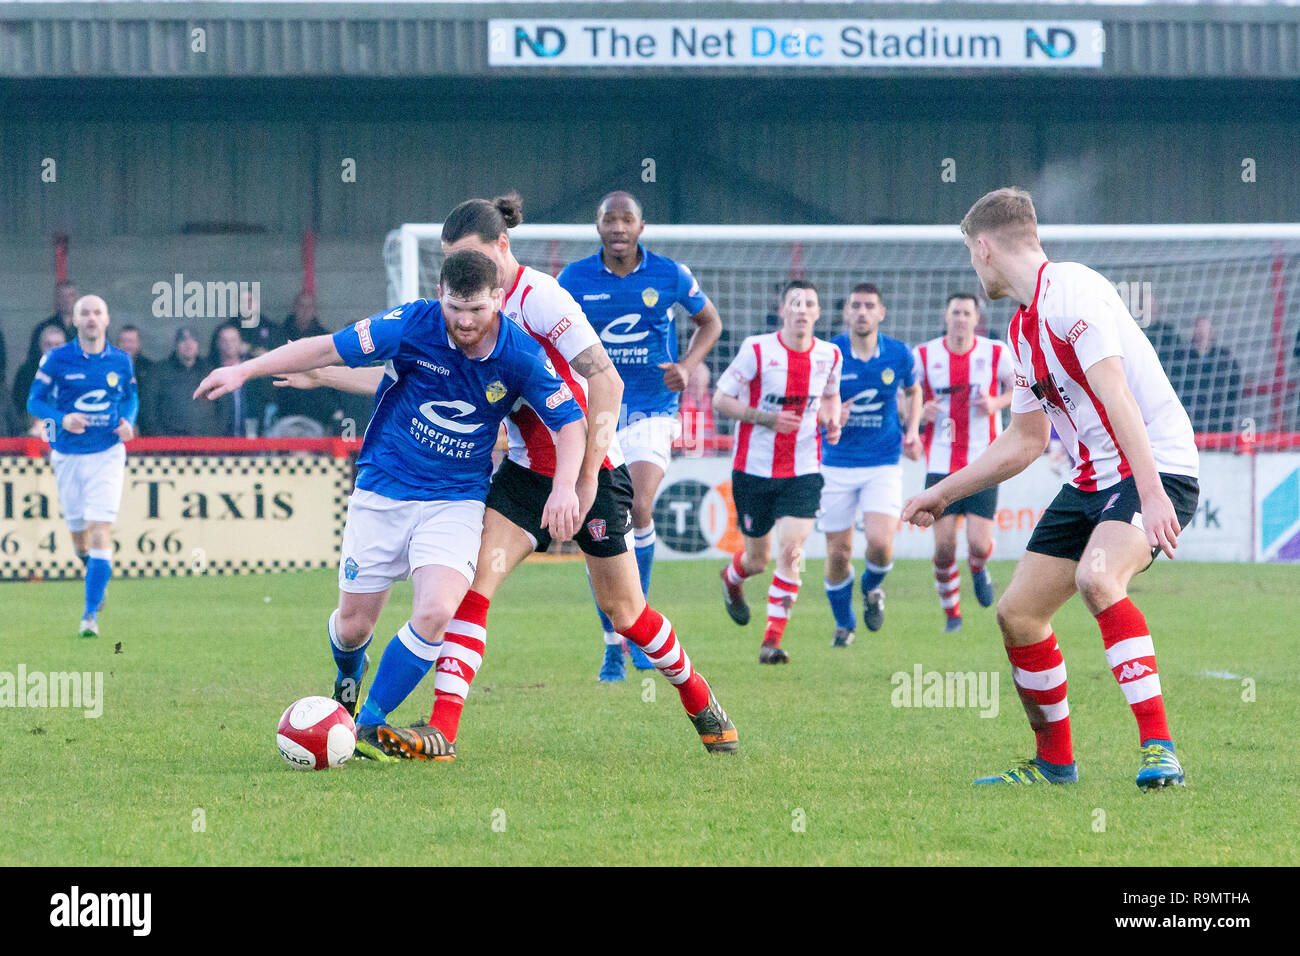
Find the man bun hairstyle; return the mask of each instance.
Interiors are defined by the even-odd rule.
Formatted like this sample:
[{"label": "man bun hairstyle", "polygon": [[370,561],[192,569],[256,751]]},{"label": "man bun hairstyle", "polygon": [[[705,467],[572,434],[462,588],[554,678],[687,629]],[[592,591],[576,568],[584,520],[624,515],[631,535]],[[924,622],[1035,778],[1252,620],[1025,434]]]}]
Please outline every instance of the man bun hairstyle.
[{"label": "man bun hairstyle", "polygon": [[490,200],[473,199],[463,202],[454,208],[444,221],[440,240],[451,245],[470,233],[485,242],[495,242],[501,234],[523,222],[522,199],[517,190]]},{"label": "man bun hairstyle", "polygon": [[483,253],[471,249],[450,254],[443,262],[439,278],[439,286],[459,298],[472,298],[485,291],[489,293],[498,286],[498,273],[495,263]]},{"label": "man bun hairstyle", "polygon": [[1014,241],[1031,241],[1038,245],[1036,212],[1029,192],[1019,187],[1004,187],[985,194],[971,207],[961,222],[961,232],[968,237],[974,237],[986,233],[994,233]]}]

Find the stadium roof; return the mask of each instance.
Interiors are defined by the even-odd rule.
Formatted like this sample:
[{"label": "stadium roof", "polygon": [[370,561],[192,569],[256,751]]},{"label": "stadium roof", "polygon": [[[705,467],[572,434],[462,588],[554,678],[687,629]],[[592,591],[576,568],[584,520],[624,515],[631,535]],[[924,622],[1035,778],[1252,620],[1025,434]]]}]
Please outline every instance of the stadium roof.
[{"label": "stadium roof", "polygon": [[185,2],[0,2],[0,78],[141,77],[164,78],[266,77],[414,77],[663,76],[765,75],[770,76],[891,76],[1003,74],[1010,67],[982,65],[822,65],[809,61],[800,66],[746,65],[729,71],[713,63],[622,65],[557,65],[518,60],[526,65],[491,65],[489,21],[622,20],[905,21],[939,25],[949,21],[1014,21],[1018,26],[1076,21],[1099,22],[1104,33],[1104,52],[1090,68],[1057,63],[1051,73],[1076,77],[1245,78],[1300,78],[1300,7],[1292,2],[1250,3],[1051,3],[967,2],[956,3],[746,2],[647,3],[643,2],[589,3],[423,2]]}]

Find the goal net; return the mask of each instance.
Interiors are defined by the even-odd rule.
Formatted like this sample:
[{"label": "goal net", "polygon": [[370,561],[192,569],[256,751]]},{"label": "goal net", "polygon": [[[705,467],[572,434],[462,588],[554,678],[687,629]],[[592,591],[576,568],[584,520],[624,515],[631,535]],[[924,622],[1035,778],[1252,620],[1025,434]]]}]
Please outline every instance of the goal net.
[{"label": "goal net", "polygon": [[[1151,340],[1200,433],[1213,435],[1202,443],[1230,447],[1243,441],[1272,443],[1300,428],[1296,379],[1300,375],[1300,224],[1108,226],[1046,226],[1039,229],[1046,253],[1055,261],[1080,261],[1108,277]],[[842,330],[840,304],[854,284],[870,281],[880,288],[887,311],[881,331],[912,345],[943,334],[943,309],[950,292],[981,292],[958,229],[948,226],[649,226],[641,239],[648,248],[688,265],[723,317],[724,335],[707,361],[715,379],[746,336],[776,329],[778,292],[791,277],[816,283],[823,308],[817,334],[828,339]],[[434,295],[441,262],[440,224],[406,224],[387,235],[384,251],[390,305]],[[522,225],[510,231],[512,251],[520,262],[557,275],[566,263],[595,253],[600,244],[593,225]],[[981,294],[981,332],[1003,340],[1015,305],[1008,301],[987,302]],[[693,326],[679,316],[678,335],[683,346]]]}]

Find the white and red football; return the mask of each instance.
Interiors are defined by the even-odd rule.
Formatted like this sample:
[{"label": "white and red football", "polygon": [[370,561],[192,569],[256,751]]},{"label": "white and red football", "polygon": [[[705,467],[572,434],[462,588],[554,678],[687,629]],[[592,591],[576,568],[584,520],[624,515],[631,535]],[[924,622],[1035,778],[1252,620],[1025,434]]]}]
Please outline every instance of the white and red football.
[{"label": "white and red football", "polygon": [[299,700],[290,705],[281,717],[277,731],[277,742],[280,753],[291,766],[303,770],[322,770],[339,766],[353,755],[356,741],[354,721],[342,704],[324,696],[311,696]]}]

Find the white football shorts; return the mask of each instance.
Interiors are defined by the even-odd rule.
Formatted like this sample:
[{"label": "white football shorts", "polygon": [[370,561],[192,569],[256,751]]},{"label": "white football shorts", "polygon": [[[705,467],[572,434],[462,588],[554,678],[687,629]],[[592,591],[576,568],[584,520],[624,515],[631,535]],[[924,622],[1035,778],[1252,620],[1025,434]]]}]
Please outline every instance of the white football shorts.
[{"label": "white football shorts", "polygon": [[60,506],[68,528],[73,532],[83,531],[90,522],[116,522],[123,492],[126,455],[125,444],[118,442],[103,451],[83,454],[61,453],[52,449],[50,459],[56,480]]},{"label": "white football shorts", "polygon": [[637,419],[618,431],[617,437],[627,464],[642,461],[654,464],[666,472],[671,459],[672,444],[682,433],[681,419],[675,415],[656,415]]},{"label": "white football shorts", "polygon": [[858,515],[867,512],[884,514],[896,518],[901,515],[902,501],[902,464],[849,468],[845,467],[822,466],[824,483],[821,495],[818,527],[821,532],[832,533],[853,528]]},{"label": "white football shorts", "polygon": [[410,576],[419,566],[436,565],[459,571],[472,585],[481,538],[485,504],[476,500],[424,501],[400,501],[358,488],[351,495],[344,532],[339,571],[339,590],[351,593],[372,593],[381,591]]}]

